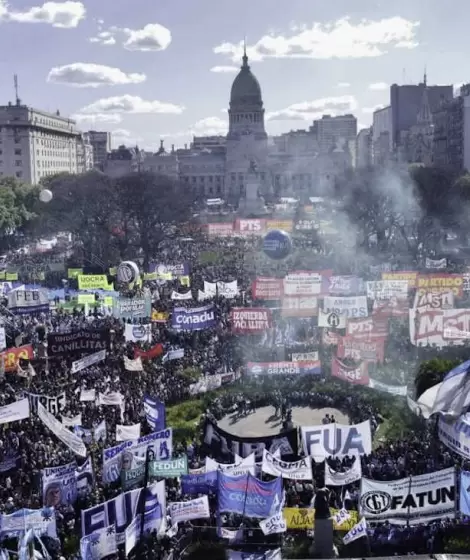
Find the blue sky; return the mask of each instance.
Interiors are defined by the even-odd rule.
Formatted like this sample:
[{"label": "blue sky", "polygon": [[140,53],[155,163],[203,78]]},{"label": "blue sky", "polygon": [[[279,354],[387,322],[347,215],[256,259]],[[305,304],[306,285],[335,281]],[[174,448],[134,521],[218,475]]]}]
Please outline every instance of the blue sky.
[{"label": "blue sky", "polygon": [[242,40],[246,34],[251,67],[261,84],[266,112],[268,133],[277,134],[294,129],[306,128],[323,113],[354,112],[361,127],[370,125],[373,108],[388,103],[390,83],[419,83],[426,65],[429,83],[448,84],[470,81],[466,73],[470,39],[467,26],[470,16],[470,1],[398,0],[391,2],[379,0],[243,0],[91,0],[42,3],[38,0],[0,0],[0,103],[5,104],[14,97],[13,74],[18,73],[21,99],[26,104],[77,118],[81,129],[100,129],[114,132],[114,142],[156,149],[161,138],[178,146],[190,141],[192,134],[225,133],[230,87],[240,63]]}]

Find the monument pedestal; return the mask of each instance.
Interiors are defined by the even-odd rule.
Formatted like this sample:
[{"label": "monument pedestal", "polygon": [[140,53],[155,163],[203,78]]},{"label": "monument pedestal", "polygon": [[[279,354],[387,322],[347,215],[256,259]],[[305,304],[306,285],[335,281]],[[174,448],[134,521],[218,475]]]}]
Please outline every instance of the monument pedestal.
[{"label": "monument pedestal", "polygon": [[329,559],[334,558],[333,537],[333,518],[329,518],[325,519],[315,519],[314,532],[314,558],[322,558]]}]

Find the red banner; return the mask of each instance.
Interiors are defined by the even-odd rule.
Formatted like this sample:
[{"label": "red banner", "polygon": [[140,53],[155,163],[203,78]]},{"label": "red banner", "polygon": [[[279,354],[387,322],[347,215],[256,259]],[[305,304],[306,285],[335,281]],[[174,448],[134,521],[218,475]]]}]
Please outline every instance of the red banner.
[{"label": "red banner", "polygon": [[347,335],[357,338],[369,339],[380,338],[386,339],[388,335],[388,319],[372,317],[367,318],[355,319],[348,320],[347,325]]},{"label": "red banner", "polygon": [[408,300],[399,299],[395,297],[392,297],[386,300],[374,300],[373,306],[372,315],[379,318],[400,317],[408,317],[409,313],[409,307]]},{"label": "red banner", "polygon": [[271,310],[267,308],[232,308],[230,317],[233,331],[236,332],[246,334],[263,332],[267,329],[271,327]]},{"label": "red banner", "polygon": [[418,272],[410,271],[397,271],[395,272],[382,272],[382,281],[392,280],[393,281],[407,281],[409,290],[416,287],[417,284]]},{"label": "red banner", "polygon": [[141,359],[148,360],[154,359],[158,357],[163,354],[164,349],[162,343],[158,343],[148,350],[143,350],[139,348],[135,347],[134,350],[134,359],[141,357]]},{"label": "red banner", "polygon": [[253,282],[252,286],[252,290],[253,298],[257,299],[268,300],[278,300],[282,297],[283,291],[283,280],[274,278],[263,277],[259,277]]},{"label": "red banner", "polygon": [[32,345],[23,345],[25,346],[10,348],[0,353],[0,358],[4,364],[4,368],[6,372],[11,372],[16,371],[20,359],[32,360],[34,356],[33,349]]},{"label": "red banner", "polygon": [[337,358],[349,358],[358,361],[365,361],[375,363],[384,361],[384,354],[385,338],[378,338],[371,341],[349,337],[340,337],[337,350]]},{"label": "red banner", "polygon": [[338,359],[334,357],[332,361],[332,376],[357,385],[369,385],[368,367],[366,362],[361,363],[359,366],[348,366]]},{"label": "red banner", "polygon": [[265,219],[237,219],[235,223],[235,231],[243,236],[262,235],[265,231]]},{"label": "red banner", "polygon": [[322,343],[326,346],[337,346],[339,342],[340,335],[335,331],[327,328],[323,328],[322,331]]}]

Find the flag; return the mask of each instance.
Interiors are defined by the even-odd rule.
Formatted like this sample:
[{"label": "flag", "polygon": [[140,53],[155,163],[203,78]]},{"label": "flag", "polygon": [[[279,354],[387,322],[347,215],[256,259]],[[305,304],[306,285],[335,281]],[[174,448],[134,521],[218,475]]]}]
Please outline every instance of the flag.
[{"label": "flag", "polygon": [[465,412],[470,403],[470,359],[450,371],[445,377],[439,389],[432,408],[432,414],[441,412],[442,413],[457,417]]},{"label": "flag", "polygon": [[281,512],[266,519],[259,522],[259,525],[264,535],[270,535],[274,534],[283,533],[287,531],[287,525],[286,521]]},{"label": "flag", "polygon": [[133,360],[130,359],[126,356],[124,356],[124,366],[127,371],[131,371],[135,372],[139,371],[143,371],[143,367],[142,363],[141,358],[140,356]]},{"label": "flag", "polygon": [[365,518],[362,518],[345,536],[343,539],[343,543],[346,545],[362,537],[367,537],[367,524]]},{"label": "flag", "polygon": [[165,429],[166,425],[166,413],[165,404],[154,398],[148,395],[144,395],[143,405],[145,414],[147,422],[152,431],[160,431]]},{"label": "flag", "polygon": [[84,537],[80,540],[80,552],[82,560],[98,560],[117,553],[117,547],[115,526],[114,524],[93,532],[92,534]]}]

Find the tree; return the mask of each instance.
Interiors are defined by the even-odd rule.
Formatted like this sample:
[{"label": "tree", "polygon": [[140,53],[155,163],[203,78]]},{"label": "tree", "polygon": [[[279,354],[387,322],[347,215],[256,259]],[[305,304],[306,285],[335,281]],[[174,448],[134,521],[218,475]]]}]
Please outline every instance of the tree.
[{"label": "tree", "polygon": [[29,222],[35,217],[34,210],[35,202],[38,196],[38,190],[17,180],[13,177],[0,178],[0,252],[4,252],[18,247],[21,243],[23,239],[21,235]]},{"label": "tree", "polygon": [[150,259],[158,253],[163,241],[178,235],[181,225],[191,220],[194,201],[194,195],[188,188],[178,181],[166,176],[144,171],[127,175],[117,180],[116,184],[117,202],[119,214],[118,220],[122,227],[124,234],[134,243],[134,250],[141,252],[144,269],[147,269]]},{"label": "tree", "polygon": [[454,359],[444,359],[438,357],[425,361],[421,363],[416,374],[415,379],[416,398],[418,398],[428,389],[441,382],[447,373],[462,362],[462,360]]}]

